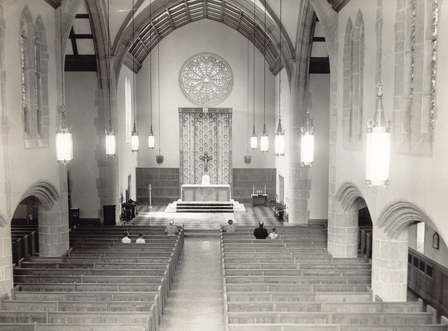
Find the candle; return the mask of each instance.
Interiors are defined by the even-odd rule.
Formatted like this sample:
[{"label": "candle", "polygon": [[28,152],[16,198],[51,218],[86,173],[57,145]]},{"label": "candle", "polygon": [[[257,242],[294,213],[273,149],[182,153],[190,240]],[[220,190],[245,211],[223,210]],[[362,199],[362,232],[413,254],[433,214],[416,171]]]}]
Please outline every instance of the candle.
[{"label": "candle", "polygon": [[254,185],[253,186],[253,194],[255,194]]},{"label": "candle", "polygon": [[265,187],[264,193],[266,194],[266,184]]}]

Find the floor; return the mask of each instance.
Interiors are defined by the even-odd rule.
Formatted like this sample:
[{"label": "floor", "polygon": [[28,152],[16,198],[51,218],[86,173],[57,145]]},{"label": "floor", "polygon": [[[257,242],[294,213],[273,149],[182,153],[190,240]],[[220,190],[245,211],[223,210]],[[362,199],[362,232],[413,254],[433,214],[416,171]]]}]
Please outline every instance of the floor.
[{"label": "floor", "polygon": [[[193,234],[185,237],[184,251],[177,270],[173,286],[168,299],[166,309],[161,321],[160,331],[194,331],[198,330],[205,331],[219,331],[224,330],[223,319],[223,294],[221,258],[220,251],[220,241],[219,236],[208,235],[200,236]],[[271,209],[267,207],[256,207],[246,206],[246,213],[165,213],[166,205],[138,206],[138,215],[127,224],[130,225],[166,225],[173,219],[178,225],[183,224],[185,229],[191,233],[195,230],[219,230],[220,225],[226,225],[228,219],[234,220],[238,226],[255,226],[262,220],[267,228],[274,227],[288,226],[288,223],[279,222],[274,216]],[[417,301],[418,297],[415,293],[408,289],[408,301]]]},{"label": "floor", "polygon": [[219,331],[224,330],[223,311],[223,287],[221,269],[220,241],[219,237],[204,238],[193,238],[185,238],[184,251],[177,270],[175,280],[167,302],[166,309],[161,321],[160,331],[194,331],[201,330]]},{"label": "floor", "polygon": [[279,227],[287,225],[277,220],[273,214],[272,210],[268,207],[258,206],[257,207],[245,206],[246,212],[226,213],[165,213],[166,205],[153,205],[151,208],[145,204],[138,207],[138,214],[127,224],[132,225],[165,225],[173,220],[178,225],[183,224],[186,230],[193,229],[213,230],[214,229],[219,230],[221,225],[225,225],[230,218],[238,225],[245,226],[257,226],[259,221],[263,221],[266,227]]}]

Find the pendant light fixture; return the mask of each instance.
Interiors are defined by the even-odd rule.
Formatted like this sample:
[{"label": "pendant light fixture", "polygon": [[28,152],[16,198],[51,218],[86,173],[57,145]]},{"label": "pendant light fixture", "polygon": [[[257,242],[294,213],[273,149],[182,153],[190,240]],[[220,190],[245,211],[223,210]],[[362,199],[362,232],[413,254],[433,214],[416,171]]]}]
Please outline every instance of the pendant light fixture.
[{"label": "pendant light fixture", "polygon": [[116,152],[116,143],[115,134],[112,126],[111,113],[111,88],[110,79],[111,81],[110,72],[110,67],[109,63],[110,59],[110,1],[108,0],[107,5],[107,40],[106,45],[107,49],[106,68],[107,72],[108,88],[108,103],[109,117],[108,128],[106,131],[106,157],[114,157]]},{"label": "pendant light fixture", "polygon": [[[265,115],[266,111],[266,60],[265,58],[263,62],[264,76],[264,82],[263,80],[264,88],[264,119],[263,130],[260,141],[260,151],[264,153],[269,151],[269,137],[266,131]],[[266,6],[265,4],[264,13],[264,29],[265,33],[264,56],[266,56],[267,46],[267,40],[266,19]]]},{"label": "pendant light fixture", "polygon": [[[250,44],[250,40],[248,38],[247,43],[247,131],[248,137],[250,132],[249,125],[249,97],[250,93],[249,92],[250,87],[249,70],[249,53],[250,53],[249,49]],[[246,165],[250,165],[252,160],[252,157],[249,153],[249,141],[247,141],[247,153],[244,157],[244,161]]]},{"label": "pendant light fixture", "polygon": [[382,103],[382,85],[380,81],[377,87],[377,101],[376,108],[373,119],[368,120],[367,125],[366,171],[366,182],[368,186],[382,186],[387,188],[389,181],[390,153],[391,149],[391,133],[390,120],[386,121]]},{"label": "pendant light fixture", "polygon": [[279,50],[280,48],[279,57],[280,61],[279,84],[279,92],[278,96],[279,104],[279,109],[278,124],[277,129],[275,133],[275,156],[284,156],[285,152],[285,135],[281,123],[281,85],[282,81],[281,77],[282,65],[282,1],[280,0],[280,35]]},{"label": "pendant light fixture", "polygon": [[72,135],[66,123],[65,110],[65,98],[64,75],[64,59],[63,40],[63,36],[62,32],[63,28],[62,13],[62,5],[59,9],[60,11],[60,32],[61,72],[61,122],[59,127],[56,132],[56,154],[58,163],[64,164],[65,165],[72,162],[73,157],[73,144]]},{"label": "pendant light fixture", "polygon": [[158,46],[158,60],[157,58],[158,64],[157,62],[158,68],[158,113],[159,119],[158,117],[159,135],[159,140],[158,138],[159,146],[159,152],[157,156],[156,154],[156,163],[160,165],[159,166],[164,162],[164,157],[161,153],[160,150],[161,140],[160,136],[161,132],[160,127],[161,118],[160,107],[160,41],[159,39]]},{"label": "pendant light fixture", "polygon": [[305,166],[312,167],[314,160],[314,130],[312,122],[309,117],[310,113],[309,107],[306,113],[305,127],[301,127],[301,167],[307,167]]},{"label": "pendant light fixture", "polygon": [[[139,148],[139,141],[138,132],[136,126],[136,107],[137,109],[136,100],[136,83],[135,64],[135,60],[136,59],[132,58],[133,64],[133,98],[134,104],[133,102],[134,110],[134,118],[133,129],[131,133],[131,148],[132,152],[138,152]],[[133,37],[132,41],[134,44],[135,40],[135,14],[133,14],[132,22],[133,32]],[[135,13],[134,2],[134,0],[132,2],[132,9],[133,13]]]},{"label": "pendant light fixture", "polygon": [[257,149],[258,142],[258,138],[256,134],[255,127],[255,89],[256,85],[255,76],[255,68],[256,60],[255,62],[256,46],[255,38],[256,34],[256,27],[255,8],[255,0],[253,3],[253,131],[250,142],[251,142],[251,149],[255,150],[256,149]]},{"label": "pendant light fixture", "polygon": [[[149,102],[150,114],[150,131],[148,135],[148,148],[150,149],[154,149],[155,145],[155,138],[153,133],[152,122],[152,51],[150,51],[149,54],[149,82],[150,98]],[[152,17],[151,6],[151,2],[149,5],[149,21],[151,24]],[[149,35],[151,35],[151,27],[149,30]]]}]

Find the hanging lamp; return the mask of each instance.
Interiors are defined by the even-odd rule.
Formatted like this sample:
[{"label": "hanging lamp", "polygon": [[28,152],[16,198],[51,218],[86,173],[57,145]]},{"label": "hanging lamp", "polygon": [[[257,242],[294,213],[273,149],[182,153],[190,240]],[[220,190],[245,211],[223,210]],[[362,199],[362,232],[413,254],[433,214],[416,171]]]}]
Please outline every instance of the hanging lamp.
[{"label": "hanging lamp", "polygon": [[[149,82],[150,98],[149,102],[150,114],[150,131],[148,135],[148,148],[150,149],[154,149],[155,145],[155,139],[152,126],[152,53],[150,50],[149,55]],[[151,25],[152,16],[151,7],[151,2],[149,5],[149,21]],[[149,30],[149,37],[151,34],[151,27]]]},{"label": "hanging lamp", "polygon": [[368,120],[367,125],[367,136],[366,159],[366,184],[369,186],[382,186],[387,188],[389,181],[390,153],[391,149],[391,133],[390,120],[386,121],[382,103],[382,83],[380,82],[377,87],[376,108],[373,119]]},{"label": "hanging lamp", "polygon": [[[266,107],[266,59],[264,59],[263,67],[264,69],[264,83],[263,81],[264,87],[264,119],[263,130],[260,141],[260,151],[264,153],[269,151],[269,137],[266,131],[266,123],[265,119]],[[267,44],[266,22],[266,7],[265,5],[264,18],[264,25],[265,37],[264,52],[264,56],[266,56]]]},{"label": "hanging lamp", "polygon": [[107,31],[107,40],[106,44],[107,50],[106,66],[108,83],[108,101],[109,115],[108,128],[106,131],[106,157],[114,157],[116,153],[116,143],[115,134],[112,126],[111,113],[111,99],[110,68],[109,64],[110,58],[110,1],[108,0],[107,5],[107,24],[108,22]]},{"label": "hanging lamp", "polygon": [[64,75],[64,52],[63,48],[62,23],[62,6],[59,8],[60,12],[60,33],[61,71],[61,112],[61,122],[59,127],[56,131],[56,152],[57,162],[65,165],[72,162],[73,157],[73,144],[72,135],[69,128],[66,123],[65,108],[65,98]]},{"label": "hanging lamp", "polygon": [[255,63],[256,65],[255,56],[255,47],[256,49],[255,41],[256,29],[255,6],[255,0],[253,3],[253,22],[254,26],[253,31],[253,61],[253,131],[250,142],[251,146],[253,150],[257,149],[258,142],[258,138],[256,134],[255,125],[255,87],[256,83],[255,78]]},{"label": "hanging lamp", "polygon": [[[249,73],[249,55],[250,51],[249,50],[250,42],[248,38],[247,43],[247,110],[247,134],[249,135],[250,130],[249,129],[249,88],[250,84]],[[244,157],[244,161],[246,165],[250,165],[252,160],[252,156],[249,153],[249,141],[247,141],[247,153]]]},{"label": "hanging lamp", "polygon": [[309,117],[310,113],[309,107],[306,113],[305,126],[301,127],[301,166],[304,167],[308,166],[309,167],[313,166],[314,158],[314,130],[312,122]]},{"label": "hanging lamp", "polygon": [[[136,100],[136,83],[135,66],[135,62],[134,58],[132,59],[133,63],[133,90],[134,112],[134,118],[133,129],[131,133],[131,148],[132,152],[138,152],[139,148],[139,140],[138,133],[136,125],[136,107],[137,109]],[[135,16],[133,13],[133,18],[132,22],[133,30],[133,44],[135,41]],[[134,8],[134,0],[132,2],[132,8],[134,14],[135,11]]]},{"label": "hanging lamp", "polygon": [[279,98],[278,96],[279,104],[279,109],[278,124],[277,129],[275,133],[275,156],[284,156],[285,152],[285,134],[281,124],[281,85],[282,81],[281,77],[282,65],[282,1],[280,0],[280,41],[279,48],[280,50],[279,55],[280,61],[279,84]]},{"label": "hanging lamp", "polygon": [[158,68],[158,115],[159,137],[158,142],[159,140],[159,152],[156,156],[156,163],[160,166],[164,161],[164,157],[161,153],[160,151],[161,145],[161,140],[160,136],[161,132],[160,127],[161,118],[160,120],[161,115],[160,110],[160,42],[159,40],[157,47],[158,45],[158,60],[157,58],[158,64],[157,62]]}]

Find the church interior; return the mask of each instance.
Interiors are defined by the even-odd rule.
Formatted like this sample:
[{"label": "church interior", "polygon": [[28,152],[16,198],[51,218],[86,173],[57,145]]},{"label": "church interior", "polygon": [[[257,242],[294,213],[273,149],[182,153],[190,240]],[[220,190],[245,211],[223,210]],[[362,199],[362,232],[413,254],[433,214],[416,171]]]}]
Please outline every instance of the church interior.
[{"label": "church interior", "polygon": [[[447,1],[437,0],[0,0],[0,330],[5,331],[49,330],[138,331],[208,330],[239,331],[350,331],[361,330],[396,331],[448,331],[448,222],[444,222],[448,192],[448,114],[442,111],[448,104],[448,64]],[[254,239],[254,229],[262,227],[278,238]],[[121,242],[126,231],[132,243]],[[172,222],[177,232],[166,231]],[[229,219],[236,225],[226,231]]]}]

